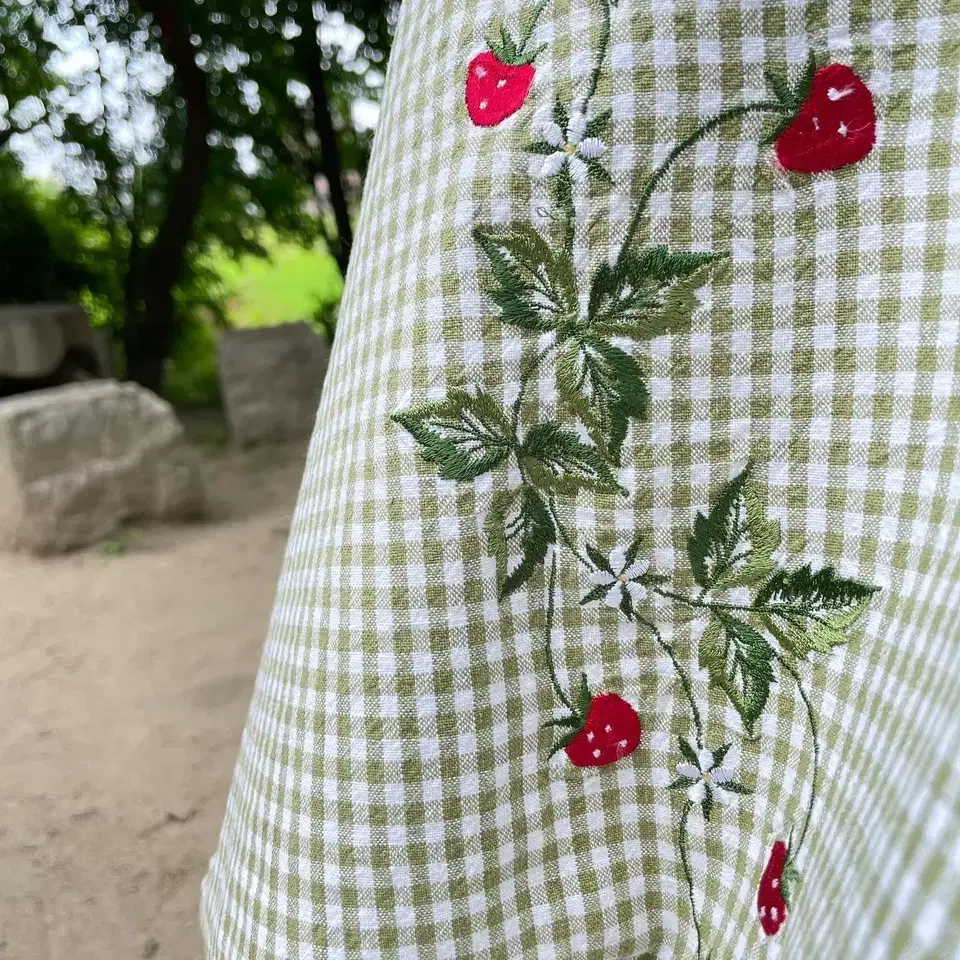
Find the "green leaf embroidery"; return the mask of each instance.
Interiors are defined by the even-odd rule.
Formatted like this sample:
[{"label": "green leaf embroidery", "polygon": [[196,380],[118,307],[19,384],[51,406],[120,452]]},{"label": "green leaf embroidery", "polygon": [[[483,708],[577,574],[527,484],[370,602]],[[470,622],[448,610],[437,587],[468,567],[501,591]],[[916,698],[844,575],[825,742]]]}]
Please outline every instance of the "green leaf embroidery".
[{"label": "green leaf embroidery", "polygon": [[453,480],[470,480],[489,471],[506,460],[515,445],[514,434],[507,413],[497,401],[482,391],[473,392],[453,390],[441,401],[428,402],[394,415],[393,419],[408,431],[421,446],[421,454],[426,460],[437,463],[442,478]]},{"label": "green leaf embroidery", "polygon": [[594,137],[604,139],[608,134],[612,114],[612,110],[609,108],[598,113],[587,122],[585,133],[586,138]]},{"label": "green leaf embroidery", "polygon": [[763,608],[767,625],[784,647],[803,660],[810,652],[829,653],[833,647],[847,642],[846,632],[864,612],[871,598],[880,588],[859,581],[841,577],[830,565],[814,572],[808,564],[793,571],[777,570],[756,594],[755,606]]},{"label": "green leaf embroidery", "polygon": [[572,431],[563,428],[554,422],[543,422],[530,429],[518,452],[521,464],[532,484],[539,488],[565,494],[574,494],[584,489],[613,493],[626,493],[613,476],[610,466],[596,447],[587,445]]},{"label": "green leaf embroidery", "polygon": [[752,735],[754,722],[761,716],[769,695],[770,685],[774,679],[773,668],[774,651],[762,635],[750,626],[733,617],[715,616],[704,631],[699,644],[699,663],[709,672],[711,685],[721,688],[741,717],[748,735]]},{"label": "green leaf embroidery", "polygon": [[588,320],[592,328],[601,334],[647,339],[689,328],[693,309],[699,304],[693,291],[706,282],[714,265],[724,258],[724,254],[693,252],[672,253],[666,246],[657,246],[639,253],[628,253],[616,264],[604,264],[599,267],[592,281],[588,309]]},{"label": "green leaf embroidery", "polygon": [[766,69],[765,76],[773,91],[776,97],[784,107],[795,109],[799,106],[799,102],[795,98],[795,92],[786,78],[782,75]]},{"label": "green leaf embroidery", "polygon": [[[528,485],[496,494],[486,523],[491,553],[496,557],[501,600],[512,593],[529,580],[536,568],[544,562],[549,545],[555,541],[555,528],[547,505],[536,489]],[[519,561],[511,568],[511,557],[519,557]]]},{"label": "green leaf embroidery", "polygon": [[644,419],[650,398],[638,363],[624,351],[601,338],[587,333],[578,333],[566,341],[561,348],[557,362],[557,384],[560,395],[569,408],[583,420],[595,442],[618,466],[629,419]]},{"label": "green leaf embroidery", "polygon": [[688,541],[688,553],[694,578],[699,585],[707,589],[715,589],[754,585],[770,575],[775,567],[771,554],[780,544],[780,523],[766,520],[761,500],[748,481],[750,464],[742,472],[726,485],[707,516],[698,512],[694,522],[693,532]]},{"label": "green leaf embroidery", "polygon": [[489,259],[496,284],[487,292],[500,309],[503,321],[529,330],[548,331],[557,328],[562,321],[575,314],[578,308],[577,292],[571,260],[561,252],[555,252],[537,230],[528,223],[517,221],[503,227],[476,227],[472,234]]},{"label": "green leaf embroidery", "polygon": [[680,751],[686,761],[700,769],[700,763],[698,755],[696,751],[691,744],[682,737],[678,737],[678,742]]}]

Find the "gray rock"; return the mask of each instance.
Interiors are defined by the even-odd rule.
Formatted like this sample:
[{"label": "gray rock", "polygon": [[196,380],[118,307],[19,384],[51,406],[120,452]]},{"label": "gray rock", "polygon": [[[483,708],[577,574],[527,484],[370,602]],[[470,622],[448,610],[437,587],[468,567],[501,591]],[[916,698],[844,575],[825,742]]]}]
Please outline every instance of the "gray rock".
[{"label": "gray rock", "polygon": [[0,547],[49,554],[83,546],[110,536],[127,520],[193,520],[206,513],[206,498],[198,463],[185,441],[182,427],[169,403],[135,384],[101,380],[38,391],[0,400]]},{"label": "gray rock", "polygon": [[329,345],[307,323],[293,323],[267,328],[231,331],[223,335],[218,344],[218,369],[225,412],[233,440],[243,446],[261,442],[298,439],[308,436],[312,430],[329,359]]}]

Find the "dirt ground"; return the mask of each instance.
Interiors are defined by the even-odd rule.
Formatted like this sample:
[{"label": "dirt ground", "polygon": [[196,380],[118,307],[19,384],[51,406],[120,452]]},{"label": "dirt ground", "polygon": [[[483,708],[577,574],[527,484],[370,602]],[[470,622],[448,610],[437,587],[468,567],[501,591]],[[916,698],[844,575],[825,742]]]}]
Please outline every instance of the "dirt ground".
[{"label": "dirt ground", "polygon": [[208,437],[202,447],[214,515],[209,523],[194,527],[134,529],[114,542],[48,561],[0,554],[0,960],[197,960],[202,956],[198,916],[199,885],[216,843],[235,757],[264,637],[302,467],[302,448],[263,448],[245,455],[212,449]]}]

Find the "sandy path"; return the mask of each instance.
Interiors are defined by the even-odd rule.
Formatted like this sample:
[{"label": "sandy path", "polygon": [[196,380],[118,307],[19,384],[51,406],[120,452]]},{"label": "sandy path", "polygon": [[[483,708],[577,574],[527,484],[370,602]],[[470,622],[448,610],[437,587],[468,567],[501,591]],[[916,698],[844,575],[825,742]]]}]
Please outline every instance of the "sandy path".
[{"label": "sandy path", "polygon": [[197,909],[199,884],[214,847],[275,588],[301,469],[301,450],[277,448],[208,458],[206,469],[217,516],[207,525],[135,532],[121,555],[109,555],[101,548],[49,561],[0,555],[0,960],[197,960],[201,955]]}]

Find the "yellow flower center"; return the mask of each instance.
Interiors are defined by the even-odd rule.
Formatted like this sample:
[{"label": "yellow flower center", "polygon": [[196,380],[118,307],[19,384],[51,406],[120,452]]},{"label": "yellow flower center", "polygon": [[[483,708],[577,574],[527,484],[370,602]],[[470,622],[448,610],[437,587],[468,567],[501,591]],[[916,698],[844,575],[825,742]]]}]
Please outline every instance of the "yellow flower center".
[{"label": "yellow flower center", "polygon": [[617,579],[620,583],[625,584],[629,582],[627,577],[622,574],[621,574],[617,576]]},{"label": "yellow flower center", "polygon": [[702,776],[705,781],[709,781],[712,779],[711,772],[709,771],[703,771]]},{"label": "yellow flower center", "polygon": [[564,147],[564,152],[569,155],[572,155],[576,153],[576,145],[568,143]]}]

